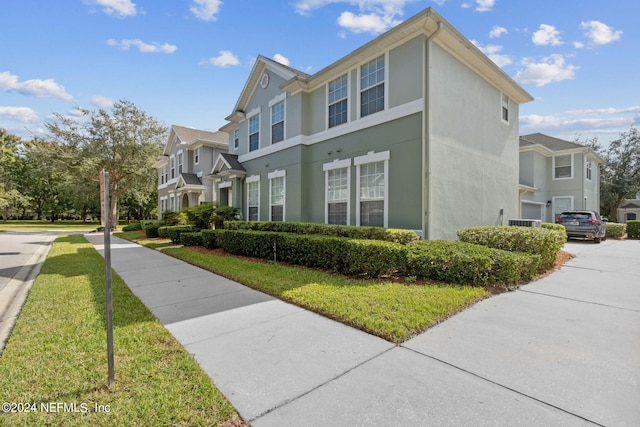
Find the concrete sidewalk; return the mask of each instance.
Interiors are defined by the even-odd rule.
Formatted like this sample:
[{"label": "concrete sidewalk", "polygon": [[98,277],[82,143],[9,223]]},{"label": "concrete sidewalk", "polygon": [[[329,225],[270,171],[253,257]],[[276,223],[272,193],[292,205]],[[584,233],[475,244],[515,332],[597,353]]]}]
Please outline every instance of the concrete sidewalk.
[{"label": "concrete sidewalk", "polygon": [[[559,272],[516,291],[490,298],[398,347],[388,342],[278,300],[165,255],[114,237],[112,241],[112,266],[136,294],[194,356],[246,421],[254,426],[405,425],[459,426],[464,425],[640,425],[640,416],[640,274],[640,241],[606,242],[600,245],[568,244],[568,250],[582,253]],[[85,236],[101,250],[102,235]]]}]

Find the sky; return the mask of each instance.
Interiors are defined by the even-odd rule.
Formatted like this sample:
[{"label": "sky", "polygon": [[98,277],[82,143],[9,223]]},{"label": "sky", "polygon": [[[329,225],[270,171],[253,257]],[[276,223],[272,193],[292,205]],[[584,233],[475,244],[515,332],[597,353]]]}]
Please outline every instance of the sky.
[{"label": "sky", "polygon": [[636,22],[640,12],[639,0],[223,0],[0,0],[0,127],[25,139],[47,135],[44,123],[54,121],[54,113],[80,119],[78,108],[97,110],[124,98],[168,126],[173,124],[205,130],[218,130],[232,111],[259,54],[310,74],[317,72],[427,7],[432,7],[530,93],[536,100],[520,106],[520,135],[538,132],[568,140],[586,141],[595,137],[604,145],[640,123],[640,25]]}]

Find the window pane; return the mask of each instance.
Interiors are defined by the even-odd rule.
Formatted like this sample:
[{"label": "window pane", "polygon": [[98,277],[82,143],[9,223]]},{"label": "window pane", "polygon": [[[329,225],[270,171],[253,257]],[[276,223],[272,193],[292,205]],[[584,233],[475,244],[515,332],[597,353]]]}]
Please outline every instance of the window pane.
[{"label": "window pane", "polygon": [[259,115],[255,115],[249,119],[249,150],[251,151],[255,150],[259,148]]},{"label": "window pane", "polygon": [[328,224],[336,224],[347,225],[347,202],[341,202],[339,203],[329,203],[328,208]]},{"label": "window pane", "polygon": [[333,127],[347,122],[347,100],[345,99],[334,104],[329,106],[329,127]]},{"label": "window pane", "polygon": [[272,126],[272,143],[276,143],[282,141],[284,138],[284,122],[280,122],[273,125]]},{"label": "window pane", "polygon": [[362,201],[360,204],[360,224],[363,226],[377,226],[381,227],[384,226],[384,201]]},{"label": "window pane", "polygon": [[376,112],[380,111],[384,109],[384,83],[379,85],[365,91],[361,92],[361,116],[363,117]]},{"label": "window pane", "polygon": [[271,221],[283,221],[283,207],[282,205],[278,205],[276,206],[272,206],[271,209]]},{"label": "window pane", "polygon": [[572,176],[571,165],[571,155],[566,155],[562,156],[555,156],[555,178],[568,178]]},{"label": "window pane", "polygon": [[360,200],[384,199],[384,162],[375,162],[377,163],[372,163],[361,165],[360,174]]},{"label": "window pane", "polygon": [[258,213],[258,208],[257,206],[253,207],[250,206],[249,209],[248,220],[251,221],[258,221],[259,218]]},{"label": "window pane", "polygon": [[380,56],[380,57],[366,64],[361,67],[361,91],[375,85],[384,81],[384,56]]},{"label": "window pane", "polygon": [[336,169],[328,171],[327,183],[328,185],[327,194],[329,202],[346,202],[348,197],[348,191],[347,168]]}]

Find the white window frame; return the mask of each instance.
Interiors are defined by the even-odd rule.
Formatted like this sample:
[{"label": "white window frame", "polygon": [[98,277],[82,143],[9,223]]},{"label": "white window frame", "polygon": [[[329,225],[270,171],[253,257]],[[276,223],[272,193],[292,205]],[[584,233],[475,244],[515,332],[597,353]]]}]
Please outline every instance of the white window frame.
[{"label": "white window frame", "polygon": [[272,198],[272,190],[273,180],[279,178],[283,178],[283,199],[282,208],[283,212],[282,217],[282,222],[286,221],[286,170],[277,170],[268,174],[269,184],[269,221],[272,221],[272,205],[273,207]]},{"label": "white window frame", "polygon": [[167,201],[168,197],[164,196],[160,198],[160,217],[162,217],[162,214],[167,211]]},{"label": "white window frame", "polygon": [[332,162],[323,164],[323,170],[325,174],[325,224],[329,224],[329,172],[338,169],[347,169],[347,198],[346,202],[347,210],[347,225],[351,225],[351,214],[350,216],[351,208],[350,204],[351,198],[351,159],[338,160],[338,159]]},{"label": "white window frame", "polygon": [[258,198],[257,208],[258,212],[257,221],[261,220],[260,219],[260,175],[253,175],[246,178],[245,182],[247,187],[247,206],[246,219],[250,221],[249,209],[251,206],[249,202],[249,184],[257,184]]},{"label": "white window frame", "polygon": [[[388,95],[389,85],[388,83],[389,79],[389,70],[388,51],[383,54],[377,56],[373,59],[371,59],[360,64],[357,69],[358,100],[357,105],[357,117],[362,118],[384,111],[388,110],[389,94]],[[363,89],[361,80],[362,76],[362,67],[367,64],[381,57],[383,57],[384,65],[384,81],[376,83],[376,86],[382,84],[384,85],[384,102],[383,109],[366,115],[367,116],[362,116],[362,93],[370,89],[375,86],[370,86]]]},{"label": "white window frame", "polygon": [[176,173],[175,175],[176,169],[176,160],[174,155],[172,155],[170,156],[169,167],[170,179],[172,180],[176,178]]},{"label": "white window frame", "polygon": [[[248,146],[248,152],[256,151],[260,149],[261,145],[261,125],[260,108],[257,108],[247,113],[246,119],[247,117]],[[258,139],[257,148],[251,151],[251,135],[256,133],[258,134]],[[256,132],[251,133],[251,124],[252,120],[257,120],[258,128]]]},{"label": "white window frame", "polygon": [[[326,84],[326,97],[327,103],[325,111],[326,111],[326,129],[329,129],[333,127],[337,127],[349,123],[351,118],[349,113],[350,109],[351,97],[349,96],[350,92],[351,83],[350,78],[350,73],[347,73],[335,79],[334,79]],[[343,101],[346,100],[346,111],[347,115],[346,122],[342,123],[332,126],[330,126],[330,116],[329,111],[330,107]],[[330,84],[342,78],[346,78],[346,96],[332,102],[329,101],[330,91]]]},{"label": "white window frame", "polygon": [[236,128],[234,131],[233,135],[234,141],[234,148],[236,151],[239,147],[239,132],[240,134],[239,128]]},{"label": "white window frame", "polygon": [[[283,138],[275,143],[281,142],[286,140],[286,125],[285,127],[286,119],[286,106],[285,102],[286,94],[282,94],[283,96],[276,97],[275,99],[269,102],[270,112],[270,132],[271,144],[274,144],[273,137],[273,126],[279,123],[282,123],[283,130],[282,131]],[[282,120],[274,123],[273,120],[273,108],[279,105],[282,105]]]},{"label": "white window frame", "polygon": [[[574,155],[572,154],[561,154],[553,156],[552,165],[552,179],[555,180],[564,180],[573,179],[574,177]],[[566,156],[570,156],[570,165],[571,171],[570,176],[566,177],[556,177],[556,159],[559,157],[564,157]]]},{"label": "white window frame", "polygon": [[176,198],[173,194],[169,196],[169,212],[175,212],[176,210]]},{"label": "white window frame", "polygon": [[166,183],[167,175],[167,165],[165,165],[161,168],[160,173],[160,185],[162,185]]},{"label": "white window frame", "polygon": [[198,165],[200,161],[200,147],[199,147],[194,150],[194,165]]},{"label": "white window frame", "polygon": [[[510,107],[511,101],[507,94],[501,92],[500,97],[500,103],[501,107],[500,110],[500,117],[502,122],[509,125],[511,112]],[[506,120],[505,117],[505,110],[506,112]]]},{"label": "white window frame", "polygon": [[588,158],[586,158],[585,165],[585,179],[588,181],[592,181],[593,167],[593,163],[592,159]]},{"label": "white window frame", "polygon": [[356,225],[360,227],[361,223],[360,217],[361,211],[360,202],[361,204],[360,185],[361,166],[370,163],[384,162],[384,192],[383,207],[384,211],[383,218],[383,227],[388,228],[389,204],[389,167],[390,151],[380,152],[376,153],[372,151],[366,155],[357,157],[354,158],[354,164],[356,167]]},{"label": "white window frame", "polygon": [[179,150],[176,155],[177,159],[177,173],[176,177],[181,175],[184,171],[184,155],[183,150]]}]

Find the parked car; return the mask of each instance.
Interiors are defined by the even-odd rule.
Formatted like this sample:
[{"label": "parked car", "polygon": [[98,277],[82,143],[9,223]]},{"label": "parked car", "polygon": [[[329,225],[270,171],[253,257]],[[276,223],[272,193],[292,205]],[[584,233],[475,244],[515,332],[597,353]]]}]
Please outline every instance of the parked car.
[{"label": "parked car", "polygon": [[561,224],[565,227],[568,238],[576,238],[592,240],[596,243],[600,243],[601,241],[606,239],[606,224],[597,212],[593,211],[567,211],[561,213],[555,222]]}]

